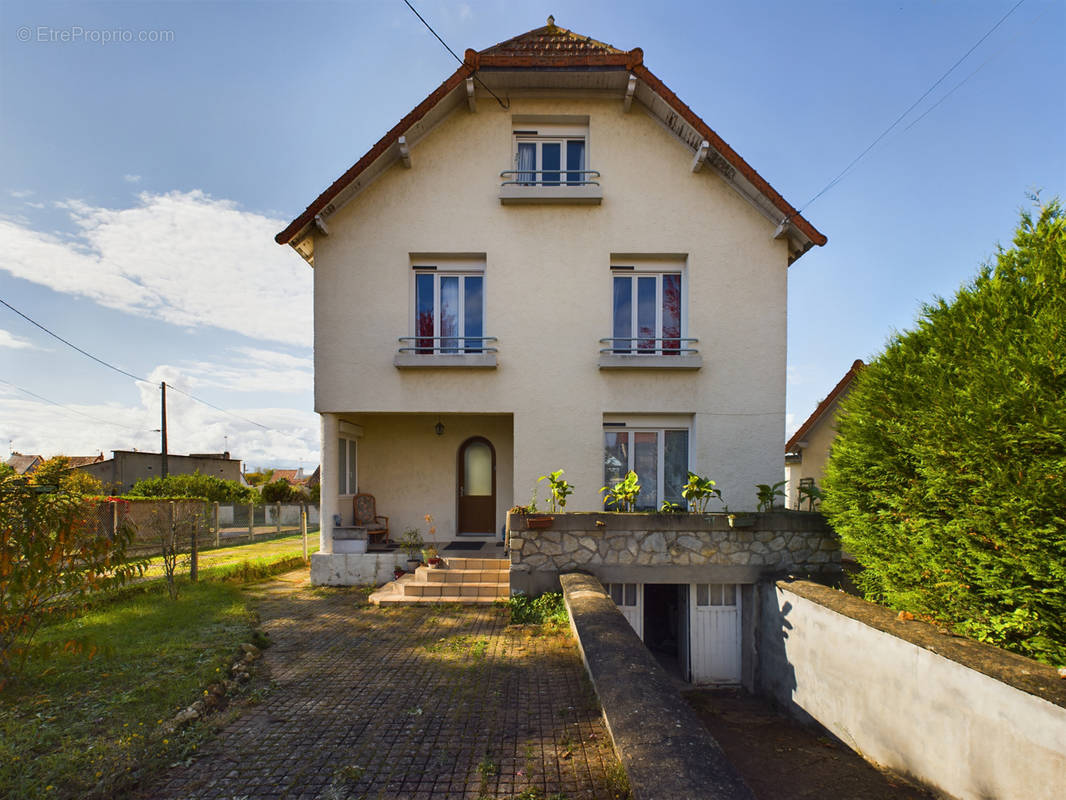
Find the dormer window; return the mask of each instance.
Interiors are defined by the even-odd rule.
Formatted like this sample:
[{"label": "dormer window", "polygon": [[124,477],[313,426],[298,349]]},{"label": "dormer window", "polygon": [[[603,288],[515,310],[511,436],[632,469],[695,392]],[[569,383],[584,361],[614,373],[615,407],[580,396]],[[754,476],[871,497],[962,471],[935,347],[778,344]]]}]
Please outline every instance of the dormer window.
[{"label": "dormer window", "polygon": [[590,169],[588,117],[551,117],[517,116],[512,121],[512,156],[510,168],[501,172],[500,198],[502,203],[600,203],[602,198],[598,171]]},{"label": "dormer window", "polygon": [[515,168],[517,184],[523,186],[556,186],[563,184],[570,186],[582,185],[588,181],[585,166],[586,140],[584,134],[540,135],[540,130],[516,130],[514,134],[515,140]]}]

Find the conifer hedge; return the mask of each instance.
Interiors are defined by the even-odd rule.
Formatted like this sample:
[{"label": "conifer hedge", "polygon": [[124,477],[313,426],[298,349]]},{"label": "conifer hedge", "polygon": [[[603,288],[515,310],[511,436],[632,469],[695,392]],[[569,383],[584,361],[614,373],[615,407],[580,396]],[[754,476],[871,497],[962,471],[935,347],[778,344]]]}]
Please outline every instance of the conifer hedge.
[{"label": "conifer hedge", "polygon": [[944,621],[959,632],[1053,664],[1066,664],[1066,225],[1060,202],[1052,201],[1035,216],[1024,212],[1011,249],[999,249],[994,265],[988,265],[949,302],[941,299],[923,307],[915,329],[893,336],[884,352],[863,369],[841,408],[837,437],[827,468],[824,508],[848,551],[865,567],[858,580],[868,599]]}]

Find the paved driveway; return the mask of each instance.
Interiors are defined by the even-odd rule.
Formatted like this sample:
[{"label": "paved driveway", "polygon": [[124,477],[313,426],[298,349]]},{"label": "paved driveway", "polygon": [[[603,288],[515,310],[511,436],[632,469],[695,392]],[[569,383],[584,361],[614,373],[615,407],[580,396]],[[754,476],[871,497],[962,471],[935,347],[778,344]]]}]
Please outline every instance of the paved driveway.
[{"label": "paved driveway", "polygon": [[437,798],[611,798],[623,796],[616,782],[620,769],[573,640],[566,634],[545,635],[528,627],[507,627],[504,609],[459,607],[377,608],[366,605],[365,594],[355,589],[311,589],[304,574],[292,573],[255,588],[262,625],[276,644],[264,652],[260,678],[277,684],[260,705],[248,709],[220,733],[191,765],[174,768],[146,793],[159,798]]}]

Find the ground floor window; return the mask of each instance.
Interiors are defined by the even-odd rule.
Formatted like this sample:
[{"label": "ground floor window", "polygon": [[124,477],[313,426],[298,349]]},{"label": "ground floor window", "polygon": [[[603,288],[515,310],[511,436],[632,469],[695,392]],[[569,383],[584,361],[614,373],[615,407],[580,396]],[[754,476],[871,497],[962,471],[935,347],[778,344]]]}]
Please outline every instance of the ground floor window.
[{"label": "ground floor window", "polygon": [[609,583],[605,588],[617,606],[635,607],[637,604],[637,584],[633,583]]},{"label": "ground floor window", "polygon": [[664,501],[683,505],[681,491],[687,479],[689,459],[689,431],[684,429],[635,429],[610,426],[604,429],[604,485],[611,486],[621,480],[631,470],[637,473],[641,488],[635,508],[642,511],[658,510]]},{"label": "ground floor window", "polygon": [[356,440],[341,436],[338,440],[338,495],[353,495],[357,493],[357,449]]}]

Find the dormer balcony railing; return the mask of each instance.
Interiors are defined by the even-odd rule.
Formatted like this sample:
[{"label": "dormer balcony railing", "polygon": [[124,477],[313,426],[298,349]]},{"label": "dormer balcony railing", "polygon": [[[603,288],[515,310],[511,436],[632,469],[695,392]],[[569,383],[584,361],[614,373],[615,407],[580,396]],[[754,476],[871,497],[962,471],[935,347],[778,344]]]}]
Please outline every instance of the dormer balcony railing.
[{"label": "dormer balcony railing", "polygon": [[497,337],[473,337],[467,336],[457,337],[453,336],[445,337],[412,336],[398,338],[401,345],[398,349],[399,353],[422,355],[451,355],[497,353],[499,348],[493,346],[498,341]]},{"label": "dormer balcony railing", "polygon": [[599,182],[593,179],[601,177],[599,171],[591,170],[508,170],[500,173],[503,186],[509,185],[530,186],[581,186],[592,185],[599,186]]},{"label": "dormer balcony railing", "polygon": [[531,204],[546,203],[569,204],[600,204],[602,200],[602,188],[599,182],[600,172],[595,170],[507,170],[500,173],[501,180],[499,197],[502,204]]}]

